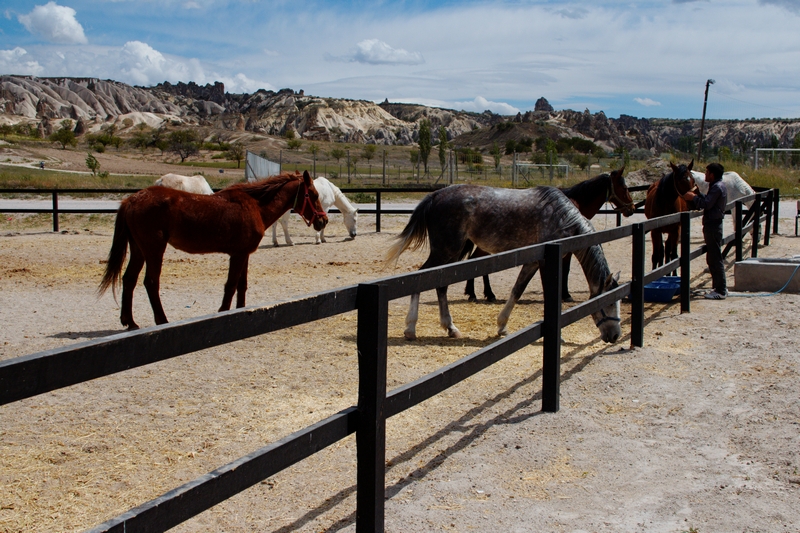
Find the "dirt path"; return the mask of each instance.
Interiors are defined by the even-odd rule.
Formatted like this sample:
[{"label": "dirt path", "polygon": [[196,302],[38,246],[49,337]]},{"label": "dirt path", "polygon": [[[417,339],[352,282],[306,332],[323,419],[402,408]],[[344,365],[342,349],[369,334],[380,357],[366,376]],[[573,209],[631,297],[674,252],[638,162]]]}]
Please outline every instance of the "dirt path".
[{"label": "dirt path", "polygon": [[[800,370],[800,295],[778,296],[692,302],[692,314],[680,314],[679,304],[647,304],[646,348],[630,350],[629,308],[623,303],[623,338],[616,346],[603,344],[588,319],[566,328],[560,413],[540,413],[541,343],[534,344],[466,382],[388,421],[386,529],[391,532],[428,531],[488,532],[579,531],[715,532],[800,531],[800,405],[797,401]],[[82,531],[356,402],[355,314],[351,314],[193,354],[0,407],[0,532]],[[0,361],[120,332],[117,307],[110,293],[97,300],[95,293],[110,244],[111,228],[108,217],[65,218],[60,235],[6,221],[0,227]],[[175,529],[184,532],[354,531],[355,491],[355,445],[349,438]],[[407,217],[383,217],[381,234],[374,233],[374,220],[362,216],[356,241],[345,241],[345,227],[335,215],[328,229],[329,243],[315,247],[312,233],[293,220],[297,246],[272,248],[267,237],[251,259],[249,305],[384,277],[383,254]],[[468,304],[458,287],[451,287],[452,313],[465,338],[447,340],[439,329],[433,292],[423,295],[417,343],[401,339],[407,300],[393,302],[390,309],[389,388],[393,389],[492,342],[499,304]],[[213,313],[219,305],[227,264],[226,256],[192,256],[169,249],[162,280],[162,299],[171,321]],[[511,318],[510,331],[541,317],[541,286],[535,279]],[[800,253],[800,239],[778,235],[761,256],[784,257]],[[604,247],[613,270],[630,279],[629,250],[621,243]],[[152,315],[142,286],[137,291],[134,313],[141,326],[152,326]],[[492,276],[495,291],[504,301],[516,271]],[[411,271],[425,260],[423,254],[402,255],[397,272]],[[578,301],[588,297],[579,269],[572,269],[571,286]],[[694,262],[693,287],[710,284],[700,259]]]}]

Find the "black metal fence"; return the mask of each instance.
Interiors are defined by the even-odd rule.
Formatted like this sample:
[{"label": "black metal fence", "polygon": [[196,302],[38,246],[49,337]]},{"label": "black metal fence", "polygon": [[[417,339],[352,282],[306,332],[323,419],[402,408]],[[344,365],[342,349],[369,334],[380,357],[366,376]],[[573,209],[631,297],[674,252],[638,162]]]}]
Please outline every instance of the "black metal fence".
[{"label": "black metal fence", "polygon": [[[690,311],[690,261],[706,252],[704,246],[692,251],[689,236],[691,221],[702,213],[685,212],[609,230],[543,243],[482,258],[385,278],[368,283],[321,292],[274,305],[249,307],[126,333],[0,362],[0,406],[69,386],[193,352],[357,310],[357,341],[359,372],[358,404],[253,452],[93,528],[91,532],[158,532],[167,530],[356,432],[357,454],[357,497],[356,532],[379,532],[384,530],[386,420],[432,397],[536,341],[543,338],[542,410],[552,412],[559,411],[561,329],[623,298],[631,296],[631,345],[642,346],[644,334],[644,285],[679,267],[681,274],[680,310]],[[387,392],[388,305],[391,300],[536,261],[543,262],[544,318],[424,377]],[[562,255],[581,248],[632,237],[632,279],[615,289],[563,311],[561,297]],[[735,231],[723,240],[735,246],[737,259],[744,254],[743,236],[752,233],[752,256],[757,254],[761,223],[767,223],[763,244],[768,244],[770,212],[775,190],[756,193],[749,223],[745,221],[741,200],[733,204]],[[657,269],[646,272],[646,232],[681,221],[682,225],[681,257]]]}]

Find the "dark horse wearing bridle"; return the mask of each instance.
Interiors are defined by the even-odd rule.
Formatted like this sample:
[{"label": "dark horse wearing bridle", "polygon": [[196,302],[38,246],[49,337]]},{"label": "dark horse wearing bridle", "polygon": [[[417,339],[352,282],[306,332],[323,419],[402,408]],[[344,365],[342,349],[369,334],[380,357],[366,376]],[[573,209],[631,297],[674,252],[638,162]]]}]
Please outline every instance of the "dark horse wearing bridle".
[{"label": "dark horse wearing bridle", "polygon": [[[670,163],[672,171],[650,186],[647,193],[644,211],[647,219],[655,218],[689,210],[688,206],[681,196],[696,187],[691,172],[693,165],[693,160],[687,165],[682,164],[678,166]],[[652,261],[652,269],[657,268],[678,257],[678,246],[680,235],[680,222],[659,228],[651,230],[651,238],[653,246]],[[662,234],[668,234],[665,247]]]},{"label": "dark horse wearing bridle", "polygon": [[[132,308],[133,294],[141,269],[146,265],[144,284],[151,304],[156,324],[168,323],[159,295],[159,285],[164,253],[168,244],[182,251],[195,254],[224,253],[230,256],[229,269],[220,311],[229,311],[235,291],[237,295],[237,307],[244,307],[249,257],[258,247],[266,229],[288,210],[293,209],[319,232],[326,225],[328,219],[320,204],[317,192],[307,170],[301,178],[299,173],[284,173],[261,181],[232,185],[212,195],[195,194],[159,186],[148,187],[123,200],[117,213],[114,235],[106,269],[98,290],[100,296],[110,287],[116,296],[116,285],[122,280],[121,324],[131,330],[140,327],[134,322]],[[125,274],[120,277],[129,246],[130,258]]]},{"label": "dark horse wearing bridle", "polygon": [[[561,238],[594,232],[594,228],[562,192],[554,187],[542,187],[520,190],[462,184],[447,187],[429,194],[415,208],[407,224],[389,251],[388,262],[395,261],[407,249],[417,249],[428,243],[430,255],[420,269],[431,268],[463,259],[465,246],[473,244],[491,254]],[[618,287],[618,275],[612,275],[600,245],[594,245],[575,252],[585,274],[592,297]],[[497,318],[498,335],[505,335],[508,319],[515,305],[539,267],[539,262],[523,265],[505,306]],[[616,342],[620,335],[619,302],[615,302],[592,315],[604,341]],[[460,333],[453,323],[448,307],[447,286],[436,288],[439,306],[440,323],[450,337],[460,337]],[[409,340],[415,340],[420,294],[412,294],[404,335]]]},{"label": "dark horse wearing bridle", "polygon": [[[635,212],[635,205],[631,197],[623,176],[624,167],[609,173],[605,173],[567,188],[560,189],[578,208],[581,214],[588,219],[592,219],[607,201],[614,205],[614,211],[622,213],[627,218]],[[568,290],[568,278],[572,254],[568,254],[563,258],[562,267],[563,274],[562,283],[562,300],[568,302],[574,301]],[[491,288],[488,275],[483,276],[484,296],[490,303],[497,300]],[[469,279],[466,284],[465,291],[469,301],[477,301],[474,286],[474,279]],[[469,258],[481,257],[489,254],[478,248],[473,251]]]}]

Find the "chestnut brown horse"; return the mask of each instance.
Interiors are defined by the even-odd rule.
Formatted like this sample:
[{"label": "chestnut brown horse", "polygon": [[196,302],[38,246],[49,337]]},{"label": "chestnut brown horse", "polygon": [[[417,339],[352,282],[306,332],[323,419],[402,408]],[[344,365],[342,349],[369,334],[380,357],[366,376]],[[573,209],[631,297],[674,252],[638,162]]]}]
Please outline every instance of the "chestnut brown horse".
[{"label": "chestnut brown horse", "polygon": [[[678,166],[670,163],[672,171],[650,186],[647,193],[644,211],[647,219],[655,218],[689,210],[688,206],[681,196],[696,187],[691,171],[693,166],[693,160],[687,165],[682,164]],[[651,238],[653,246],[652,261],[652,269],[657,268],[678,257],[678,246],[680,235],[680,223],[668,225],[651,231]],[[663,242],[663,234],[667,235],[666,243]]]},{"label": "chestnut brown horse", "polygon": [[[234,292],[237,292],[236,307],[244,307],[249,257],[257,248],[267,228],[289,209],[293,209],[319,232],[328,222],[308,171],[300,173],[283,173],[258,182],[235,184],[212,195],[199,195],[160,186],[148,187],[123,200],[117,214],[113,239],[106,269],[98,290],[100,296],[111,286],[116,300],[116,286],[122,281],[121,324],[131,330],[139,328],[133,319],[132,306],[133,294],[141,269],[146,265],[144,282],[157,324],[168,323],[159,295],[159,283],[164,253],[168,244],[182,251],[195,254],[224,253],[230,256],[229,269],[220,311],[230,310]],[[124,275],[120,276],[126,256],[130,246],[130,259]]]},{"label": "chestnut brown horse", "polygon": [[[624,178],[624,167],[611,172],[602,174],[561,190],[579,210],[586,219],[592,219],[607,201],[614,205],[614,211],[622,213],[627,218],[635,212],[635,205],[631,197]],[[562,262],[562,299],[567,302],[574,301],[569,292],[568,281],[572,254],[566,254]],[[487,301],[494,302],[496,298],[491,288],[488,275],[483,277],[484,295]],[[474,289],[474,279],[469,279],[466,284],[465,291],[469,301],[477,301]],[[489,255],[478,248],[468,257],[473,258]]]}]

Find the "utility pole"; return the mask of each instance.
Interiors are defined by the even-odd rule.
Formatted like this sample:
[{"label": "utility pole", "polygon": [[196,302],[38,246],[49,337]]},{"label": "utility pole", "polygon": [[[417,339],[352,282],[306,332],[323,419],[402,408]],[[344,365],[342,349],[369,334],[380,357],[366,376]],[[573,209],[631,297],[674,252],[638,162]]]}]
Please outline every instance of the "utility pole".
[{"label": "utility pole", "polygon": [[701,157],[703,141],[704,133],[704,125],[706,113],[708,93],[710,85],[715,83],[715,80],[709,78],[706,83],[704,100],[700,131],[699,140],[698,153],[697,158],[698,164]]}]

